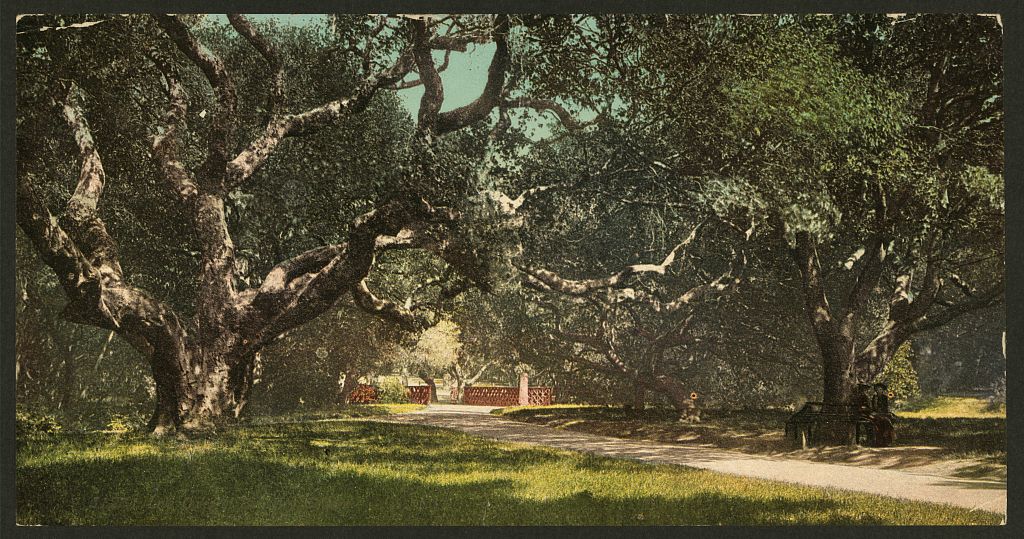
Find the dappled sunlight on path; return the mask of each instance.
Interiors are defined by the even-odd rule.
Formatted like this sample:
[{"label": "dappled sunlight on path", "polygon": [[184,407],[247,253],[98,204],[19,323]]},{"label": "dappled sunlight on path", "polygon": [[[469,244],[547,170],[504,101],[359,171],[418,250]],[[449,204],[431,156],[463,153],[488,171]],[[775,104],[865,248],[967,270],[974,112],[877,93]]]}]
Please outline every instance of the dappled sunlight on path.
[{"label": "dappled sunlight on path", "polygon": [[610,457],[636,460],[645,462],[682,465],[736,475],[829,488],[857,491],[905,499],[939,503],[1006,514],[1006,486],[1003,482],[942,476],[903,471],[850,466],[751,454],[705,446],[674,445],[645,441],[635,441],[557,429],[510,420],[489,414],[489,407],[435,405],[416,412],[394,415],[381,420],[448,428],[492,439],[588,452]]}]

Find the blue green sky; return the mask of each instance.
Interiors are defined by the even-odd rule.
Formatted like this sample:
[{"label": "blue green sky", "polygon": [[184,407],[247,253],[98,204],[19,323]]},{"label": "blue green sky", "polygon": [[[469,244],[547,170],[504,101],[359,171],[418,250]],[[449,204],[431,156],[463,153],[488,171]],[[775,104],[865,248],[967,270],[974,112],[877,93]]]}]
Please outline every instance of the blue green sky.
[{"label": "blue green sky", "polygon": [[[453,52],[447,69],[441,74],[445,95],[442,111],[450,110],[467,104],[480,95],[486,82],[487,68],[495,49],[494,44],[471,45],[466,53]],[[326,16],[313,14],[256,14],[247,16],[254,22],[272,19],[279,23],[299,26],[310,24],[316,21],[323,21]],[[414,117],[418,110],[419,102],[423,94],[423,88],[419,86],[398,92],[402,102]],[[209,15],[209,19],[216,22],[226,24],[228,19],[223,15]],[[443,59],[443,54],[437,53],[436,60],[439,66]]]}]

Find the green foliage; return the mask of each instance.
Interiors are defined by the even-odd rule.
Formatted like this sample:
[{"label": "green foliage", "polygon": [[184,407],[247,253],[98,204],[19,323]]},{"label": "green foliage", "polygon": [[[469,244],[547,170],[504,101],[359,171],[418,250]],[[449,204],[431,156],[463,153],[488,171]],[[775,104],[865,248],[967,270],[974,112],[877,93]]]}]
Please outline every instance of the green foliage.
[{"label": "green foliage", "polygon": [[918,383],[918,377],[912,363],[913,351],[912,343],[908,340],[900,346],[895,354],[876,377],[875,382],[885,382],[895,401],[905,401],[919,398],[921,393]]},{"label": "green foliage", "polygon": [[410,402],[408,391],[401,381],[395,378],[387,378],[381,385],[378,392],[378,402],[384,404],[401,404]]},{"label": "green foliage", "polygon": [[54,434],[60,432],[62,427],[55,416],[47,414],[40,414],[27,411],[19,408],[16,412],[15,422],[16,426],[16,436],[20,437],[38,434]]},{"label": "green foliage", "polygon": [[120,433],[141,430],[146,423],[146,418],[138,413],[127,413],[125,414],[112,414],[107,424],[107,430]]},{"label": "green foliage", "polygon": [[458,325],[450,320],[442,320],[437,324],[427,329],[420,335],[414,348],[413,353],[418,360],[432,368],[438,370],[445,369],[456,361],[462,346],[460,339],[461,331]]}]

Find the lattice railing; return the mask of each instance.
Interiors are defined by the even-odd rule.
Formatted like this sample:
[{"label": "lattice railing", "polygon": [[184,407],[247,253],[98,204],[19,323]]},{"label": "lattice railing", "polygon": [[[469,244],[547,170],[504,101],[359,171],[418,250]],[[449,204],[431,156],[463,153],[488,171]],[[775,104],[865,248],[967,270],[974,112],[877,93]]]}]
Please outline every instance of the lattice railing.
[{"label": "lattice railing", "polygon": [[431,400],[431,391],[429,386],[407,386],[407,392],[409,396],[410,402],[417,404],[430,404]]},{"label": "lattice railing", "polygon": [[[513,406],[519,404],[519,388],[515,387],[469,387],[464,390],[463,403],[470,405],[503,406]],[[530,387],[528,391],[529,405],[549,405],[553,403],[553,388],[547,387]]]}]

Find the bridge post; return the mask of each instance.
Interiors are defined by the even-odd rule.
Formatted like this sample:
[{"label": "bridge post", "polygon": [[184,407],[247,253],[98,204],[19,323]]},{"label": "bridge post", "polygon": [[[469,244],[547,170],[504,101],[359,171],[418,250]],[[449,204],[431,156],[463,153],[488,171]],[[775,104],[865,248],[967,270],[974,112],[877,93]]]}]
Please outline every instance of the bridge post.
[{"label": "bridge post", "polygon": [[519,405],[524,406],[529,405],[529,378],[527,372],[523,371],[520,375],[519,382]]}]

